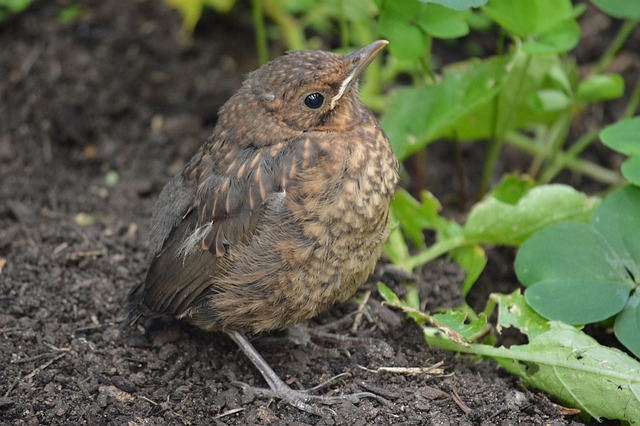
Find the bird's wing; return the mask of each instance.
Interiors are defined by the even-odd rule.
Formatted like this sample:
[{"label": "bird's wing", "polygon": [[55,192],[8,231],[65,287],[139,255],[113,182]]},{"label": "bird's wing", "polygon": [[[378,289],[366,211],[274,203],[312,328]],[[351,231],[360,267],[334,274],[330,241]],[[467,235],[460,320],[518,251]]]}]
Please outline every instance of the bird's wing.
[{"label": "bird's wing", "polygon": [[[284,192],[287,184],[294,176],[301,156],[295,152],[295,143],[274,145],[262,148],[248,147],[234,154],[233,160],[225,162],[219,160],[226,157],[220,151],[215,161],[205,153],[196,161],[186,167],[182,174],[175,177],[162,192],[154,213],[151,246],[152,253],[157,253],[153,258],[144,283],[132,291],[132,298],[138,312],[142,314],[158,314],[176,316],[184,314],[211,284],[218,272],[220,259],[236,244],[247,244],[255,233],[268,203],[283,198],[270,196],[279,192]],[[188,179],[194,173],[200,173],[196,179]]]}]

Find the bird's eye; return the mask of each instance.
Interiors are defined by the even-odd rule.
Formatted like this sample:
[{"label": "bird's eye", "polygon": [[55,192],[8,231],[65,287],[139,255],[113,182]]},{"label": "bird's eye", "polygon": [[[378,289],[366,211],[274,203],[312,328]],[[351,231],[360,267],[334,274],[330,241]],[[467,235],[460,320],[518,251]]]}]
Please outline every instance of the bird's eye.
[{"label": "bird's eye", "polygon": [[305,105],[309,108],[314,109],[320,108],[322,105],[324,101],[324,96],[318,92],[307,95],[304,101]]}]

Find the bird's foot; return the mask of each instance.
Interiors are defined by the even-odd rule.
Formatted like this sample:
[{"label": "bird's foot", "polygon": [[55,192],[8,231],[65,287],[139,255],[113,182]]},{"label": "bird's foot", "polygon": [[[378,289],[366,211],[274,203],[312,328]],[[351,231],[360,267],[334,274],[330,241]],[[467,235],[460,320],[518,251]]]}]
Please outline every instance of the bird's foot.
[{"label": "bird's foot", "polygon": [[[350,336],[327,332],[325,326],[310,328],[300,324],[289,327],[287,331],[287,338],[298,345],[312,348],[316,353],[335,354],[343,354],[350,357],[350,353],[344,348],[353,345],[372,345],[385,347],[389,345],[382,340],[369,337]],[[320,340],[329,341],[337,344],[341,348],[327,348],[319,345],[313,341],[314,338]]]},{"label": "bird's foot", "polygon": [[311,403],[316,403],[328,405],[344,402],[358,403],[363,398],[373,398],[383,402],[387,402],[379,396],[370,392],[361,392],[350,394],[343,394],[334,396],[322,395],[317,395],[310,393],[324,388],[339,379],[349,375],[349,373],[342,373],[327,380],[312,388],[304,390],[294,390],[282,382],[278,383],[272,388],[260,388],[237,381],[231,383],[247,392],[261,397],[282,399],[291,405],[299,409],[319,416],[332,415],[336,415],[335,411],[327,407],[317,407]]}]

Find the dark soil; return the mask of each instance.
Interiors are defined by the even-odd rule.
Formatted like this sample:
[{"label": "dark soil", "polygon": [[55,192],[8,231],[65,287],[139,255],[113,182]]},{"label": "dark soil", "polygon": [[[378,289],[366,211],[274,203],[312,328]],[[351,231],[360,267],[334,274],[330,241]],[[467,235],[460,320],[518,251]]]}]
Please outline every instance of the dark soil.
[{"label": "dark soil", "polygon": [[[409,320],[381,306],[373,284],[380,278],[402,293],[396,272],[384,265],[361,291],[372,290],[364,321],[355,335],[373,336],[385,343],[351,345],[349,354],[328,355],[319,350],[261,337],[255,344],[278,374],[294,387],[310,387],[342,372],[352,375],[331,386],[327,393],[373,391],[389,401],[366,400],[334,406],[336,417],[319,418],[279,402],[255,398],[230,385],[235,379],[263,386],[264,380],[228,338],[217,334],[206,334],[179,322],[153,321],[137,327],[126,326],[124,300],[129,288],[145,276],[147,231],[151,208],[162,186],[190,157],[213,128],[218,107],[238,88],[243,74],[255,67],[252,35],[240,16],[218,21],[214,18],[188,49],[180,42],[180,18],[160,1],[86,0],[79,20],[63,25],[55,17],[69,2],[61,0],[36,1],[25,14],[11,18],[0,27],[0,377],[0,423],[16,425],[57,424],[320,424],[551,425],[580,424],[538,392],[528,390],[489,361],[479,362],[426,346],[418,329]],[[445,261],[432,262],[415,278],[429,309],[460,304],[460,271]],[[441,362],[445,375],[376,373],[371,371],[381,367],[427,367]],[[340,305],[316,320],[312,327],[355,313],[356,303]],[[483,283],[504,282],[504,264],[483,275]],[[337,331],[348,334],[352,320]],[[117,177],[115,184],[104,176]]]}]

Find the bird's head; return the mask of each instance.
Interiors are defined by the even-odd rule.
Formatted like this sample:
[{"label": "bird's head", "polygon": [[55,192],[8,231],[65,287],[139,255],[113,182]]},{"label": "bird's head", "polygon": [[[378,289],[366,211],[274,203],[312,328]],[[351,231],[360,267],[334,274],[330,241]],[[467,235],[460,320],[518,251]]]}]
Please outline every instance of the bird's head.
[{"label": "bird's head", "polygon": [[[358,81],[361,74],[389,42],[382,40],[378,40],[348,55],[339,55],[323,51],[292,51],[281,57],[275,59],[249,74],[238,93],[222,108],[221,119],[225,114],[238,116],[241,112],[248,113],[247,120],[252,120],[266,132],[270,133],[270,127],[277,127],[288,132],[301,132],[348,127],[362,120],[362,113],[367,110],[358,99]],[[243,126],[254,127],[244,119]]]}]

